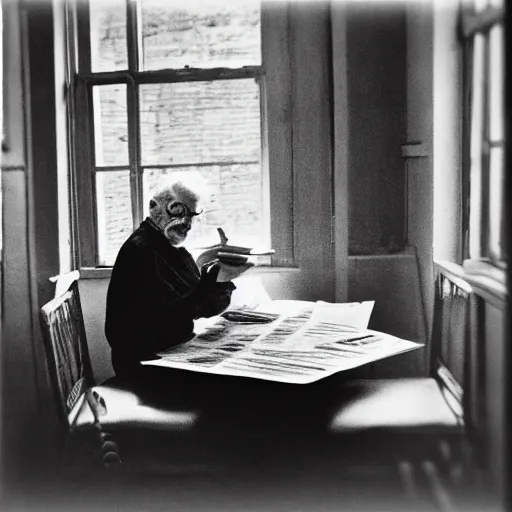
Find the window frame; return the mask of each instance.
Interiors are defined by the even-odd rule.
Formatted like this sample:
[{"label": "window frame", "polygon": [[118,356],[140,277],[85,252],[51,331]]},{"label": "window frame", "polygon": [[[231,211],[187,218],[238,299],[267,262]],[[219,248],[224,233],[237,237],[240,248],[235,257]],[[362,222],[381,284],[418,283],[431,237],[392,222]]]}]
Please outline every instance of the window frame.
[{"label": "window frame", "polygon": [[[465,2],[461,7],[460,35],[463,53],[463,102],[462,106],[463,118],[463,180],[462,184],[463,204],[462,218],[463,224],[463,255],[465,260],[481,260],[501,269],[507,269],[507,261],[500,256],[508,257],[505,246],[502,253],[497,254],[490,244],[491,223],[490,206],[490,154],[492,148],[502,147],[505,152],[505,133],[501,141],[490,141],[490,134],[489,94],[490,86],[490,32],[493,27],[500,26],[505,30],[504,8],[496,5],[484,5],[482,9],[477,10],[474,5]],[[475,74],[475,44],[478,37],[482,40],[483,73],[481,91],[475,91],[474,82]],[[482,100],[479,106],[482,118],[480,134],[473,133],[474,105],[474,94],[481,93]],[[506,222],[506,205],[504,200],[501,206],[501,223]],[[472,163],[474,157],[479,157],[475,167]],[[504,231],[502,226],[499,231]],[[506,245],[506,240],[501,243]]]},{"label": "window frame", "polygon": [[[138,90],[141,85],[153,83],[172,83],[194,81],[254,78],[260,87],[261,139],[261,165],[264,188],[268,191],[264,211],[270,213],[270,218],[263,217],[263,222],[270,226],[271,242],[276,251],[272,259],[272,267],[295,267],[293,235],[293,179],[292,160],[291,95],[289,17],[289,4],[285,3],[277,9],[265,2],[261,2],[261,30],[262,66],[245,66],[241,68],[168,69],[149,71],[138,71],[140,48],[137,24],[138,3],[127,0],[127,38],[128,70],[91,73],[89,2],[68,0],[69,35],[68,40],[68,64],[72,78],[72,92],[69,96],[72,115],[72,163],[73,175],[72,208],[74,219],[72,226],[74,244],[75,268],[100,268],[98,248],[95,178],[96,171],[120,170],[120,166],[95,166],[93,111],[93,88],[98,85],[127,84],[127,108],[129,165],[122,169],[129,169],[132,197],[133,229],[143,220],[142,188],[142,169],[149,166],[141,165],[140,148]],[[160,167],[173,167],[168,164]]]}]

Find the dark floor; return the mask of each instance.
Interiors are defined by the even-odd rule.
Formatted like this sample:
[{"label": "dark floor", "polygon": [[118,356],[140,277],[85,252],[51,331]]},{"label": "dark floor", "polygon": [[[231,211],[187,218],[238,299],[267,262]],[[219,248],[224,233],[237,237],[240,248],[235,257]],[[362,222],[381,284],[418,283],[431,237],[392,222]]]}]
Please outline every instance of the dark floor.
[{"label": "dark floor", "polygon": [[129,474],[118,469],[100,470],[93,478],[74,475],[63,475],[58,479],[52,478],[25,486],[4,496],[2,511],[110,512],[161,511],[205,512],[230,511],[265,512],[321,512],[334,511],[357,512],[449,512],[499,512],[500,508],[469,489],[436,499],[424,482],[417,478],[412,488],[408,485],[400,471],[394,465],[350,465],[327,473],[314,467],[302,468],[267,467],[235,472],[215,471],[199,466],[194,469],[176,467],[164,475],[133,472]]},{"label": "dark floor", "polygon": [[[163,511],[196,512],[238,511],[257,512],[388,512],[500,512],[504,509],[497,506],[470,481],[451,477],[439,463],[439,487],[433,488],[425,472],[425,460],[437,467],[438,463],[434,461],[435,446],[415,436],[410,439],[402,434],[398,439],[372,437],[374,445],[367,438],[349,437],[341,444],[325,441],[324,436],[279,436],[273,431],[270,443],[264,438],[223,446],[219,441],[201,446],[194,437],[186,444],[182,438],[167,451],[159,442],[149,458],[145,442],[140,445],[140,451],[134,450],[129,459],[125,444],[123,463],[106,468],[101,465],[101,457],[93,457],[92,467],[86,464],[83,457],[77,459],[78,465],[65,466],[66,470],[37,469],[31,478],[24,470],[14,485],[2,486],[1,511],[26,512],[116,512]],[[89,455],[90,449],[87,443],[82,446]],[[131,442],[130,447],[135,449],[139,444]],[[121,436],[116,439],[123,449]]]}]

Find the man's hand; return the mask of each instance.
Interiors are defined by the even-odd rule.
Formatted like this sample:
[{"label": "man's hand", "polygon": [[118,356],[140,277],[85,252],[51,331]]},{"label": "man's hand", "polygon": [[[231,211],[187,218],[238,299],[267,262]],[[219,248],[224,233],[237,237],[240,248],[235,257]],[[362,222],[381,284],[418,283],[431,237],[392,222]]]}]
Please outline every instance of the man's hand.
[{"label": "man's hand", "polygon": [[205,264],[201,268],[201,275],[198,287],[196,290],[197,296],[197,301],[196,318],[203,317],[210,317],[218,314],[225,310],[229,305],[232,292],[235,288],[234,284],[230,282],[218,283],[217,280],[221,267],[219,262],[216,260]]},{"label": "man's hand", "polygon": [[201,275],[199,285],[201,288],[208,289],[212,289],[217,281],[217,278],[220,271],[220,265],[219,260],[213,260],[213,261],[203,264],[201,268]]}]

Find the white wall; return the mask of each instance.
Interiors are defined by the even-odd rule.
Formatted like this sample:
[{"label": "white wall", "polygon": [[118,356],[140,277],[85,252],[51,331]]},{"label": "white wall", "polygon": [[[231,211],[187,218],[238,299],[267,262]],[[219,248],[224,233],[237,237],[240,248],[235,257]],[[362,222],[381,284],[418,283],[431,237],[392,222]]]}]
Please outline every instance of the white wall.
[{"label": "white wall", "polygon": [[[7,484],[19,484],[20,480],[27,479],[40,461],[39,457],[48,444],[43,439],[45,427],[41,404],[45,388],[40,370],[44,363],[43,346],[37,344],[39,329],[38,309],[36,302],[35,264],[33,249],[33,220],[30,214],[31,192],[31,175],[26,156],[27,134],[25,114],[25,71],[22,49],[25,42],[21,29],[21,18],[18,3],[11,1],[2,3],[3,13],[4,104],[6,108],[5,119],[7,151],[2,151],[2,195],[3,247],[2,270],[3,276],[1,304],[2,310],[2,328],[0,350],[1,404],[2,464],[2,492]],[[52,413],[52,404],[48,404],[46,411]]]},{"label": "white wall", "polygon": [[434,226],[433,255],[435,259],[462,263],[461,238],[461,176],[462,130],[461,122],[462,86],[461,52],[457,36],[458,2],[447,2],[446,4],[438,5],[434,12],[434,37],[433,54],[434,76],[433,88],[434,98],[434,122],[433,155],[434,185],[435,191],[433,212]]}]

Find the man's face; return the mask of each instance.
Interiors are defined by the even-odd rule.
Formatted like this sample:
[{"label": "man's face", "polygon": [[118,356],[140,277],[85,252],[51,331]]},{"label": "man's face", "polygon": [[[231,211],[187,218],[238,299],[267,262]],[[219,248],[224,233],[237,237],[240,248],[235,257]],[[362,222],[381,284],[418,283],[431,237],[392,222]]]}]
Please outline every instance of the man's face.
[{"label": "man's face", "polygon": [[176,194],[175,198],[167,203],[166,208],[166,213],[169,220],[168,221],[164,228],[164,233],[171,244],[176,246],[182,244],[185,240],[189,231],[192,226],[192,220],[198,213],[196,212],[197,202],[185,196],[181,197],[180,194]]}]

